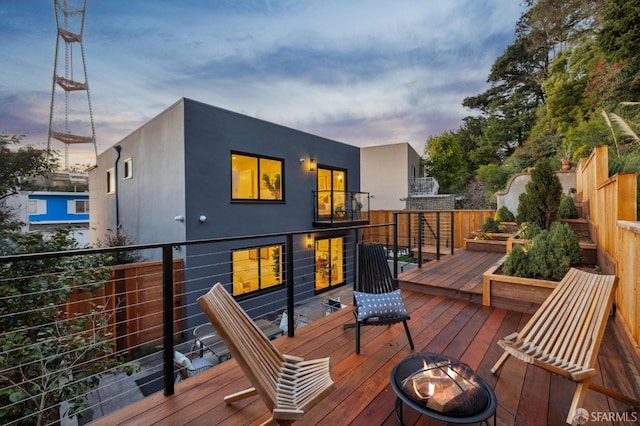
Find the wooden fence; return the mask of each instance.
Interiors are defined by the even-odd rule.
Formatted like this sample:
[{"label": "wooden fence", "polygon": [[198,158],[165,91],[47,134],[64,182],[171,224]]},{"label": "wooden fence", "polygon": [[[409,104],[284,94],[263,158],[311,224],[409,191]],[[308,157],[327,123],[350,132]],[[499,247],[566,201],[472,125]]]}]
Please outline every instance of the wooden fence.
[{"label": "wooden fence", "polygon": [[[66,311],[69,316],[88,314],[94,305],[104,306],[108,315],[108,321],[104,328],[114,336],[118,351],[127,350],[131,351],[162,345],[163,332],[162,261],[150,261],[140,263],[120,265],[112,267],[111,278],[103,287],[92,292],[74,294],[67,305]],[[175,259],[173,263],[174,301],[174,331],[177,335],[184,331],[183,296],[183,263],[181,259]]]},{"label": "wooden fence", "polygon": [[640,293],[637,288],[640,277],[640,265],[638,261],[640,242],[640,224],[637,220],[637,173],[619,173],[611,177],[608,176],[608,148],[604,146],[596,148],[590,157],[579,162],[576,171],[576,179],[577,199],[583,202],[583,216],[588,220],[592,238],[598,243],[598,263],[606,273],[614,273],[619,277],[619,283],[616,295],[616,307],[636,345],[640,344]]}]

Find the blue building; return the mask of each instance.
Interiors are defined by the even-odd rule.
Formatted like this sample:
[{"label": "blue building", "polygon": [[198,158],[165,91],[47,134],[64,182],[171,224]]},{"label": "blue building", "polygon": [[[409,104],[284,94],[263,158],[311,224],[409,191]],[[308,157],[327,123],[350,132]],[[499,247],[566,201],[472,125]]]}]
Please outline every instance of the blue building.
[{"label": "blue building", "polygon": [[89,192],[26,191],[20,191],[20,193],[6,199],[6,206],[17,219],[24,224],[22,232],[32,232],[37,231],[46,233],[59,228],[71,228],[73,237],[77,240],[80,247],[88,246],[89,240],[89,224],[90,220],[89,207]]}]

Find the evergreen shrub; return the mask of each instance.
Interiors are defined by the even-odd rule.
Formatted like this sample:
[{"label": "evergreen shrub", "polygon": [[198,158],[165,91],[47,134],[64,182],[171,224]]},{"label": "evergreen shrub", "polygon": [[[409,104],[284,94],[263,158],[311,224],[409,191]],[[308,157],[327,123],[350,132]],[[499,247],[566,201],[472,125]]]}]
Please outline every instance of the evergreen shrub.
[{"label": "evergreen shrub", "polygon": [[544,230],[540,226],[535,223],[524,222],[519,225],[519,229],[517,235],[518,238],[523,239],[531,240],[535,238],[535,236],[542,232]]},{"label": "evergreen shrub", "polygon": [[575,233],[567,223],[557,221],[551,226],[550,237],[552,242],[562,250],[563,255],[567,257],[570,265],[575,265],[582,262],[582,251],[580,247],[578,239]]},{"label": "evergreen shrub", "polygon": [[495,220],[491,217],[488,217],[485,222],[483,226],[482,231],[486,233],[497,233],[501,231],[499,222]]},{"label": "evergreen shrub", "polygon": [[527,253],[527,265],[532,277],[550,280],[559,280],[565,275],[569,268],[569,258],[564,253],[561,247],[556,244],[552,239],[549,231],[543,231],[534,238],[531,247]]},{"label": "evergreen shrub", "polygon": [[513,213],[505,206],[501,206],[497,211],[494,218],[497,222],[515,222],[515,217]]},{"label": "evergreen shrub", "polygon": [[531,277],[529,269],[527,266],[528,262],[527,259],[527,255],[524,249],[519,245],[515,245],[509,255],[505,261],[503,268],[505,274],[510,276],[527,277]]},{"label": "evergreen shrub", "polygon": [[571,265],[579,264],[582,259],[582,254],[577,237],[569,225],[562,222],[555,222],[552,226],[550,231],[543,230],[538,226],[534,224],[524,228],[531,233],[535,233],[535,236],[528,236],[527,239],[533,238],[531,243],[525,247],[515,246],[504,263],[504,271],[506,275],[553,280],[560,280],[566,273]]},{"label": "evergreen shrub", "polygon": [[578,211],[573,198],[568,196],[563,196],[560,202],[558,213],[560,218],[565,219],[575,219],[579,217]]},{"label": "evergreen shrub", "polygon": [[519,202],[516,219],[517,223],[526,222],[530,222],[538,224],[543,229],[549,230],[553,222],[555,222],[558,216],[558,210],[562,193],[562,186],[558,178],[553,171],[547,160],[544,160],[537,163],[531,174],[531,180],[526,186],[526,191],[519,196]]}]

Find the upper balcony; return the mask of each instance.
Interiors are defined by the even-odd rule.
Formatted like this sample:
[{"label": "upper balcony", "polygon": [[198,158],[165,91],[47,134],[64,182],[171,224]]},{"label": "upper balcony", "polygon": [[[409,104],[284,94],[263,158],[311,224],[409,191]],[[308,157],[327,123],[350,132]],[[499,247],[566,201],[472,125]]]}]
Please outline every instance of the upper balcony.
[{"label": "upper balcony", "polygon": [[419,196],[427,196],[434,195],[438,194],[439,189],[439,185],[437,181],[432,177],[420,177],[416,178],[413,178],[410,183],[410,188],[409,195],[414,197]]},{"label": "upper balcony", "polygon": [[313,226],[320,227],[330,227],[368,224],[370,220],[370,194],[365,192],[339,191],[333,190],[325,191],[313,191],[314,205],[314,219]]}]

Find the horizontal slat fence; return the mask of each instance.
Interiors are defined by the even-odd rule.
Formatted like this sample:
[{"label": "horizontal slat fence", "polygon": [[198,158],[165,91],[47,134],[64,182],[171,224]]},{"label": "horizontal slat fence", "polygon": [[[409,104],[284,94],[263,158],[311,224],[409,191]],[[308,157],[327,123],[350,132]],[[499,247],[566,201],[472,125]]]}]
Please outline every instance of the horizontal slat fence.
[{"label": "horizontal slat fence", "polygon": [[[116,339],[117,350],[138,350],[161,345],[163,334],[163,302],[162,295],[163,271],[162,261],[149,261],[137,263],[113,266],[110,281],[97,291],[74,294],[68,303],[66,309],[67,315],[71,316],[88,313],[92,308],[92,304],[105,306],[110,313],[108,323],[105,327]],[[173,265],[175,332],[179,335],[184,329],[182,307],[183,285],[184,277],[182,259],[174,259]]]}]

